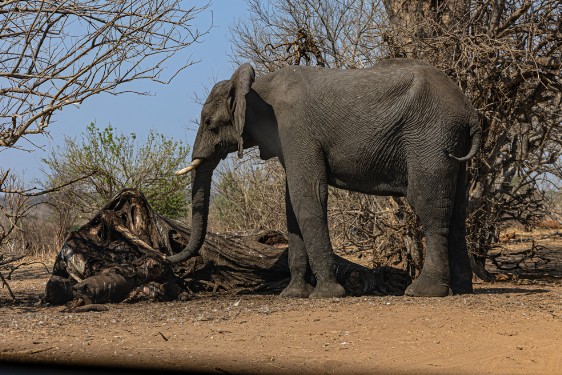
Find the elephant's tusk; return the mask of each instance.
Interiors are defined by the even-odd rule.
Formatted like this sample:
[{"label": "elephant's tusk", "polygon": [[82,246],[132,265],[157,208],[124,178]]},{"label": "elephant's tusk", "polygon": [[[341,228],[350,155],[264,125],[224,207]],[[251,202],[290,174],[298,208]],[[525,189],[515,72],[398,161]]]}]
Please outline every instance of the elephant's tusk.
[{"label": "elephant's tusk", "polygon": [[189,165],[182,169],[175,172],[175,175],[182,175],[189,172],[194,169],[198,167],[203,161],[203,159],[194,159]]}]

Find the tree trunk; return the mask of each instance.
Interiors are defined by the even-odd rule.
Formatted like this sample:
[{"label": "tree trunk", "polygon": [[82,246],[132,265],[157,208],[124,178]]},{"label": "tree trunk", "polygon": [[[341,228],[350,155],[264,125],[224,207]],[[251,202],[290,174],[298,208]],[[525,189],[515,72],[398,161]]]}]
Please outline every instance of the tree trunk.
[{"label": "tree trunk", "polygon": [[[466,7],[466,0],[460,0],[450,1],[444,0],[440,1],[428,0],[383,0],[384,6],[390,21],[390,29],[386,36],[386,40],[387,44],[390,49],[390,55],[396,57],[419,58],[423,58],[424,52],[419,50],[420,44],[415,41],[426,38],[439,37],[441,28],[447,28],[453,20],[458,18]],[[433,51],[429,51],[430,56]]]}]

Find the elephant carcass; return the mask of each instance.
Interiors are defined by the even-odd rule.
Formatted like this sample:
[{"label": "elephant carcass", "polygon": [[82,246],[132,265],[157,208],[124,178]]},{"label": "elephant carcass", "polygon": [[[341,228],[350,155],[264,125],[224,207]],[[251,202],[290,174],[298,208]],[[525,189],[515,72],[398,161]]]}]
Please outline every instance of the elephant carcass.
[{"label": "elephant carcass", "polygon": [[[140,191],[128,189],[121,192],[101,209],[90,221],[68,236],[56,259],[52,276],[47,284],[44,302],[52,304],[68,303],[73,308],[83,305],[115,302],[133,302],[141,300],[161,301],[190,298],[194,293],[220,291],[243,293],[277,293],[287,286],[290,278],[287,256],[287,240],[284,234],[272,230],[243,235],[220,235],[209,233],[199,254],[185,263],[173,265],[165,258],[182,249],[189,240],[191,232],[186,226],[162,216],[152,210]],[[386,267],[372,270],[338,257],[338,279],[350,295],[365,295],[402,294],[410,280],[404,272]]]}]

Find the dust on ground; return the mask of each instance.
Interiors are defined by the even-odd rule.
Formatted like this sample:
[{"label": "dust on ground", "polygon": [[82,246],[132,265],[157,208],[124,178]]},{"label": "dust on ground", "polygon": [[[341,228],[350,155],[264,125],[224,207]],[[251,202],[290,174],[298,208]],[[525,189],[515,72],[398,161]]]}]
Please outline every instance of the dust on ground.
[{"label": "dust on ground", "polygon": [[15,271],[10,284],[21,303],[11,303],[6,289],[0,289],[0,365],[22,361],[31,364],[67,364],[213,372],[218,373],[338,374],[342,373],[445,374],[562,374],[562,284],[555,280],[517,279],[505,282],[475,284],[475,294],[441,298],[383,297],[350,297],[339,299],[285,299],[272,295],[201,295],[192,301],[159,303],[109,304],[107,312],[63,313],[63,306],[45,307],[39,304],[49,274],[41,264],[35,264]]}]

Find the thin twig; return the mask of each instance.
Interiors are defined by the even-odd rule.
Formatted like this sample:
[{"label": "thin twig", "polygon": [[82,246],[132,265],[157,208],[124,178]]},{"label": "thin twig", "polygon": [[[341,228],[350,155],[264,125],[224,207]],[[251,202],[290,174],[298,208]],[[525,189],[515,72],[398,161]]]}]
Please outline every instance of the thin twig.
[{"label": "thin twig", "polygon": [[58,191],[65,187],[88,178],[99,172],[98,170],[94,170],[86,175],[81,176],[58,186],[48,189],[33,193],[29,193],[28,191],[37,190],[37,188],[33,188],[24,190],[13,190],[5,189],[0,190],[3,194],[16,194],[21,196],[30,197],[34,197],[43,195]]},{"label": "thin twig", "polygon": [[8,290],[8,291],[14,302],[18,301],[8,283],[0,271],[0,278],[3,284],[4,285],[5,285]]}]

